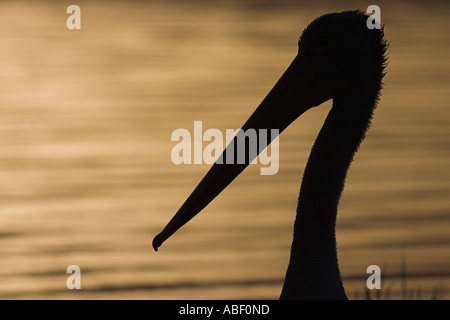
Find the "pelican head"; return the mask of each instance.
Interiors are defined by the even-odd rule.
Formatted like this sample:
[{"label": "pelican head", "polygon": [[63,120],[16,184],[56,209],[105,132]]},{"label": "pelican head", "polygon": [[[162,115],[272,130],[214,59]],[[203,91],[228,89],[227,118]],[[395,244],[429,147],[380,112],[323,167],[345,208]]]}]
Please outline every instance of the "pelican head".
[{"label": "pelican head", "polygon": [[[332,99],[343,99],[347,97],[364,95],[366,100],[377,100],[384,74],[386,43],[383,38],[383,29],[368,29],[367,24],[368,16],[358,10],[323,15],[312,22],[304,31],[298,43],[298,54],[278,82],[242,127],[244,131],[250,128],[259,129],[278,129],[280,133],[302,114],[309,109]],[[156,251],[164,241],[205,207],[243,171],[248,164],[219,164],[215,163],[211,169],[161,233],[154,238],[153,246]],[[372,113],[375,103],[362,103],[355,108],[365,108],[368,113]],[[353,104],[343,105],[351,115]],[[222,156],[227,152],[227,147]]]}]

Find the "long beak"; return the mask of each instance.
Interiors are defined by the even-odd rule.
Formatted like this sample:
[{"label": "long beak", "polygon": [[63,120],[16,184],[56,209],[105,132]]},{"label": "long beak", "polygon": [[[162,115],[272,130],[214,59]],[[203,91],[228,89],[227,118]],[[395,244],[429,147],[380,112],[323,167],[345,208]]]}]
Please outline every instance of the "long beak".
[{"label": "long beak", "polygon": [[[293,61],[281,78],[243,126],[242,129],[245,133],[248,129],[255,129],[259,142],[260,138],[260,129],[266,129],[268,133],[277,128],[280,133],[302,114],[307,110],[331,98],[331,96],[318,96],[318,82],[326,66],[309,57],[298,55]],[[247,146],[245,161],[242,165],[238,163],[227,164],[227,154],[233,150],[236,143],[236,137],[227,147],[219,158],[223,164],[216,162],[161,233],[156,236],[153,241],[153,247],[156,252],[163,242],[194,217],[228,186],[248,165],[254,159],[249,159]],[[276,136],[267,135],[267,143],[258,144],[258,155]],[[317,70],[318,65],[322,70]]]}]

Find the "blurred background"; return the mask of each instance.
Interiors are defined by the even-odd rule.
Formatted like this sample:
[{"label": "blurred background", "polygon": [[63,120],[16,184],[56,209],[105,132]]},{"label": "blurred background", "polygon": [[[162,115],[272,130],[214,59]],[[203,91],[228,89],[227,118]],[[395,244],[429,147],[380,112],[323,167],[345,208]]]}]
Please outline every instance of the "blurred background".
[{"label": "blurred background", "polygon": [[[315,18],[326,13],[360,8],[363,12],[372,2],[355,1],[298,3],[293,1],[161,1],[0,1],[0,298],[111,299],[278,299],[288,262],[299,186],[310,148],[331,106],[331,101],[308,112],[280,136],[280,169],[276,176],[260,176],[258,166],[251,166],[201,214],[166,243],[157,254],[152,250],[151,241],[177,210],[210,167],[208,165],[174,165],[171,160],[171,132],[179,127],[193,130],[194,120],[203,120],[203,128],[239,128],[267,94],[297,53],[297,41],[303,29]],[[450,65],[449,2],[378,1],[390,50],[385,87],[370,130],[350,170],[339,211],[337,236],[341,271],[349,298],[365,299],[366,267],[375,263],[382,269],[382,298],[447,299],[450,276],[450,117],[449,103]],[[69,31],[66,26],[66,8],[73,3],[81,6],[81,30]],[[82,291],[66,289],[67,266],[80,265]]]}]

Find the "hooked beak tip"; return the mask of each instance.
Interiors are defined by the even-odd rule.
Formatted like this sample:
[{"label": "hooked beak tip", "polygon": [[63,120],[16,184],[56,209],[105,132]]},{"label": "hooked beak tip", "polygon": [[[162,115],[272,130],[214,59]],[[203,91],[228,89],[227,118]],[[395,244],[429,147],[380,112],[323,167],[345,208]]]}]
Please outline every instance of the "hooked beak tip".
[{"label": "hooked beak tip", "polygon": [[160,247],[162,243],[159,239],[160,235],[157,235],[153,240],[152,245],[154,250],[157,252],[159,247]]}]

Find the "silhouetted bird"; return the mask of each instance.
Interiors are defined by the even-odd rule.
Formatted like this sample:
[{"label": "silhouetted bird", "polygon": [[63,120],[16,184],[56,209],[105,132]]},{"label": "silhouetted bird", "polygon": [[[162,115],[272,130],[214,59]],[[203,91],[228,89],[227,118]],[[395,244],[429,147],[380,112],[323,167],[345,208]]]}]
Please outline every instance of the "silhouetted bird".
[{"label": "silhouetted bird", "polygon": [[[280,133],[307,110],[333,98],[333,105],[314,144],[304,172],[298,203],[290,260],[280,298],[285,299],[347,299],[342,282],[338,264],[335,231],[338,204],[344,185],[347,172],[355,153],[364,138],[380,95],[386,62],[385,54],[387,47],[382,29],[368,29],[366,22],[369,17],[360,11],[349,11],[338,13],[327,14],[318,18],[307,27],[300,38],[298,54],[281,78],[241,129],[279,129]],[[161,233],[154,238],[153,245],[155,251],[169,237],[204,208],[244,170],[252,159],[243,164],[214,164],[206,175]],[[222,155],[223,157],[234,142],[231,142]]]}]

